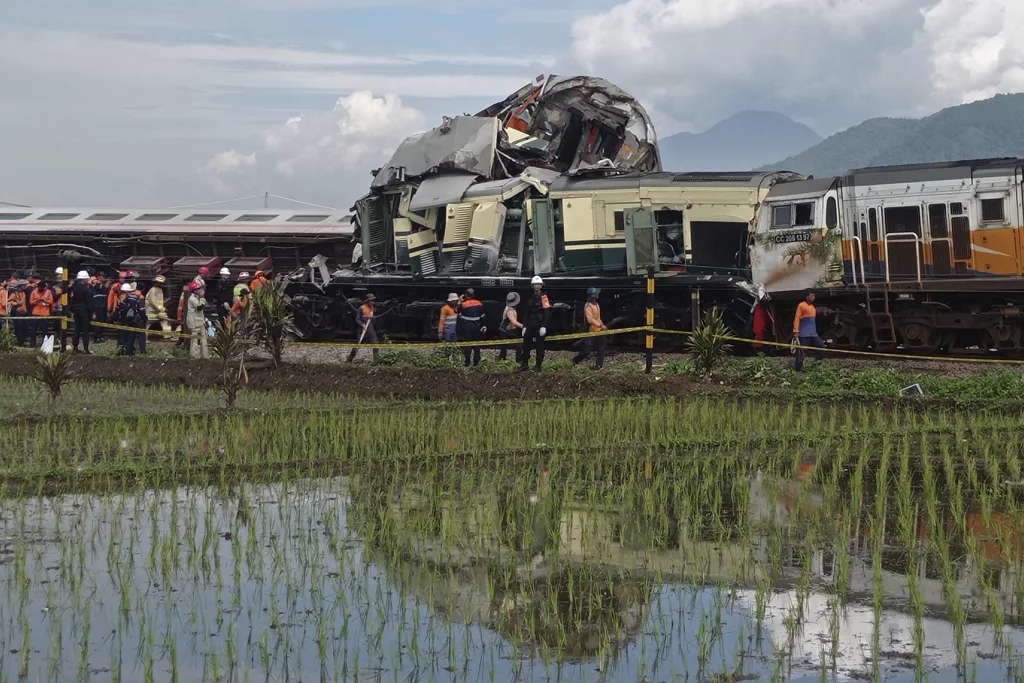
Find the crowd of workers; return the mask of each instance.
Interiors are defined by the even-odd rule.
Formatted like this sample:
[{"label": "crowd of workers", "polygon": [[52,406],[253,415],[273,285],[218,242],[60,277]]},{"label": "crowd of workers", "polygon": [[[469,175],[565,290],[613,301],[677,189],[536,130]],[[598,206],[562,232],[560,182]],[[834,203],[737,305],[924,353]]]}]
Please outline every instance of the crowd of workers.
[{"label": "crowd of workers", "polygon": [[[535,357],[534,371],[541,371],[545,355],[545,345],[552,304],[550,297],[544,290],[544,282],[540,276],[533,276],[531,283],[532,291],[525,303],[520,320],[521,296],[515,292],[508,292],[505,306],[497,326],[498,338],[504,340],[522,338],[523,343],[515,347],[515,357],[521,371],[528,371],[531,355]],[[462,295],[451,293],[442,307],[437,326],[438,339],[447,342],[483,342],[487,336],[488,322],[483,303],[477,298],[474,289],[469,288]],[[376,296],[369,292],[355,314],[358,333],[357,344],[377,344],[377,339],[374,324]],[[572,360],[575,365],[595,355],[595,369],[603,367],[606,345],[606,336],[585,337],[580,342],[580,350]],[[599,332],[608,329],[602,321],[599,302],[600,290],[590,287],[584,309],[588,332]],[[462,347],[465,367],[477,366],[481,361],[481,346]],[[497,359],[507,360],[508,348],[504,345],[498,352]],[[358,352],[358,346],[351,349],[347,360],[354,360]],[[373,348],[374,358],[377,359],[377,349]]]},{"label": "crowd of workers", "polygon": [[[161,275],[153,277],[144,291],[137,271],[120,271],[115,279],[98,272],[79,271],[71,283],[64,281],[64,269],[56,269],[56,284],[50,285],[36,273],[14,274],[0,286],[0,327],[10,326],[20,346],[36,348],[40,335],[52,332],[63,350],[66,346],[66,330],[59,324],[66,304],[73,320],[72,351],[91,354],[90,343],[104,343],[104,327],[92,323],[114,323],[123,328],[116,331],[117,355],[145,354],[149,332],[165,336],[174,329],[190,334],[190,353],[193,358],[209,358],[208,339],[212,330],[209,316],[240,319],[247,312],[252,293],[269,281],[262,271],[240,273],[233,284],[229,268],[221,268],[213,283],[209,269],[202,267],[180,295],[174,316],[169,315],[164,289],[167,280]],[[509,291],[497,330],[499,340],[523,339],[523,343],[514,347],[520,371],[528,371],[531,354],[535,357],[534,371],[541,371],[552,304],[540,276],[532,277],[531,290],[520,319],[521,296]],[[441,309],[437,327],[438,340],[449,342],[483,342],[489,326],[484,306],[471,287],[461,295],[451,292]],[[803,370],[805,348],[814,348],[820,361],[825,346],[816,329],[815,293],[808,289],[794,316],[793,337],[796,370]],[[379,343],[374,326],[375,296],[369,292],[356,312],[358,338],[347,359],[354,361],[359,345]],[[595,356],[595,370],[603,367],[607,342],[605,335],[580,339],[580,351],[571,359],[575,365]],[[608,330],[602,319],[597,288],[587,290],[584,314],[588,332],[594,333]],[[481,346],[462,347],[465,367],[476,366],[481,362]],[[496,358],[507,360],[508,346],[501,347]],[[378,348],[373,349],[374,360],[378,358]]]},{"label": "crowd of workers", "polygon": [[147,281],[142,280],[136,270],[121,271],[113,278],[99,272],[79,271],[73,280],[65,282],[63,269],[58,268],[52,285],[36,273],[14,274],[0,285],[0,326],[9,326],[20,346],[33,348],[39,345],[40,335],[52,334],[62,350],[67,347],[66,329],[60,319],[70,313],[73,322],[71,341],[72,352],[91,354],[90,343],[103,343],[109,328],[94,323],[113,323],[123,328],[116,330],[117,355],[145,354],[148,335],[153,332],[166,338],[172,330],[191,334],[190,349],[192,357],[209,358],[208,341],[211,318],[240,318],[248,309],[252,292],[269,282],[263,271],[241,272],[234,281],[228,268],[221,268],[216,278],[212,278],[208,268],[202,267],[183,290],[174,311],[169,315],[169,301],[165,295],[166,277],[158,275]]}]

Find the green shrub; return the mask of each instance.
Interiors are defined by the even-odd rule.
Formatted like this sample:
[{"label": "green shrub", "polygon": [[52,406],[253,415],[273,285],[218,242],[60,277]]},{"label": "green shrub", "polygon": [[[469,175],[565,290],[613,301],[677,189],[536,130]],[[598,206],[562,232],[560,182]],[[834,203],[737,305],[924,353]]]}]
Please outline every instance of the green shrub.
[{"label": "green shrub", "polygon": [[50,396],[52,401],[56,402],[59,398],[65,385],[77,376],[73,354],[55,352],[50,354],[37,354],[36,359],[37,367],[33,377],[43,385]]},{"label": "green shrub", "polygon": [[275,367],[281,364],[287,336],[294,331],[294,318],[288,311],[283,287],[273,282],[269,282],[253,292],[251,310],[253,331],[260,343],[273,359]]},{"label": "green shrub", "polygon": [[732,346],[723,338],[731,333],[726,326],[719,310],[715,307],[705,312],[697,329],[693,331],[687,345],[691,358],[694,371],[702,375],[709,375],[720,365],[731,350]]},{"label": "green shrub", "polygon": [[0,330],[0,353],[6,354],[9,353],[13,353],[18,347],[16,336],[10,326],[11,325],[4,325]]}]

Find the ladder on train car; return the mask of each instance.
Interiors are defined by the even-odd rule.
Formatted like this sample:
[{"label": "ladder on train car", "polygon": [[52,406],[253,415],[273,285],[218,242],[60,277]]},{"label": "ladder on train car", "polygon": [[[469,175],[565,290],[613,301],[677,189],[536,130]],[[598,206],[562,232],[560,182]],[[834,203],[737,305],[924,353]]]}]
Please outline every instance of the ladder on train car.
[{"label": "ladder on train car", "polygon": [[883,345],[895,345],[897,341],[896,333],[889,303],[889,291],[887,285],[881,289],[881,296],[877,296],[878,291],[869,286],[865,288],[866,296],[866,311],[871,324],[873,341],[876,347]]}]

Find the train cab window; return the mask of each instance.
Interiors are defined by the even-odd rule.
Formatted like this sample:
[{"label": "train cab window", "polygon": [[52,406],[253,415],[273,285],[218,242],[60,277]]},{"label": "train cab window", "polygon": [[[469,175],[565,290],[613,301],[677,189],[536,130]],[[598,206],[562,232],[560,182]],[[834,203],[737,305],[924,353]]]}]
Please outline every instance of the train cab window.
[{"label": "train cab window", "polygon": [[877,212],[875,208],[871,208],[868,213],[870,230],[870,241],[878,241],[879,237],[878,236],[879,232],[878,227]]},{"label": "train cab window", "polygon": [[624,211],[614,211],[614,230],[616,234],[625,233]]},{"label": "train cab window", "polygon": [[995,198],[989,198],[981,199],[981,223],[1001,223],[1005,222],[1004,203],[1002,196]]},{"label": "train cab window", "polygon": [[772,218],[771,229],[789,228],[793,225],[792,218],[793,208],[791,204],[785,204],[783,205],[777,205],[772,207]]},{"label": "train cab window", "polygon": [[902,206],[898,207],[884,208],[885,228],[886,234],[905,233],[913,233],[921,237],[921,213],[919,207],[915,206]]},{"label": "train cab window", "polygon": [[793,225],[797,227],[810,226],[814,225],[814,212],[815,202],[803,202],[794,205],[794,221]]},{"label": "train cab window", "polygon": [[677,210],[662,209],[654,212],[655,222],[657,226],[659,261],[666,264],[681,263],[685,262],[683,235],[683,219],[682,212]]},{"label": "train cab window", "polygon": [[944,202],[939,204],[929,204],[929,221],[930,237],[934,239],[948,238],[948,229],[947,206]]},{"label": "train cab window", "polygon": [[826,205],[826,228],[833,229],[838,226],[838,207],[836,198],[831,196],[827,198]]}]

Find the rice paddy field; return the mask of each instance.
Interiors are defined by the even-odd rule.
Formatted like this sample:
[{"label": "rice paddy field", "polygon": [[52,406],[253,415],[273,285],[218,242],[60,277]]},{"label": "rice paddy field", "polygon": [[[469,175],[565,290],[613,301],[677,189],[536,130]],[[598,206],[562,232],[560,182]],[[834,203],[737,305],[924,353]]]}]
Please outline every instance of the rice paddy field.
[{"label": "rice paddy field", "polygon": [[581,400],[416,402],[247,394],[229,414],[219,410],[216,392],[73,384],[63,407],[40,411],[25,383],[1,380],[10,410],[0,424],[0,682],[29,681],[588,681],[729,683],[739,681],[1018,681],[1024,677],[1024,481],[1020,411],[1003,406],[960,408],[901,402],[824,403],[713,396]]}]

